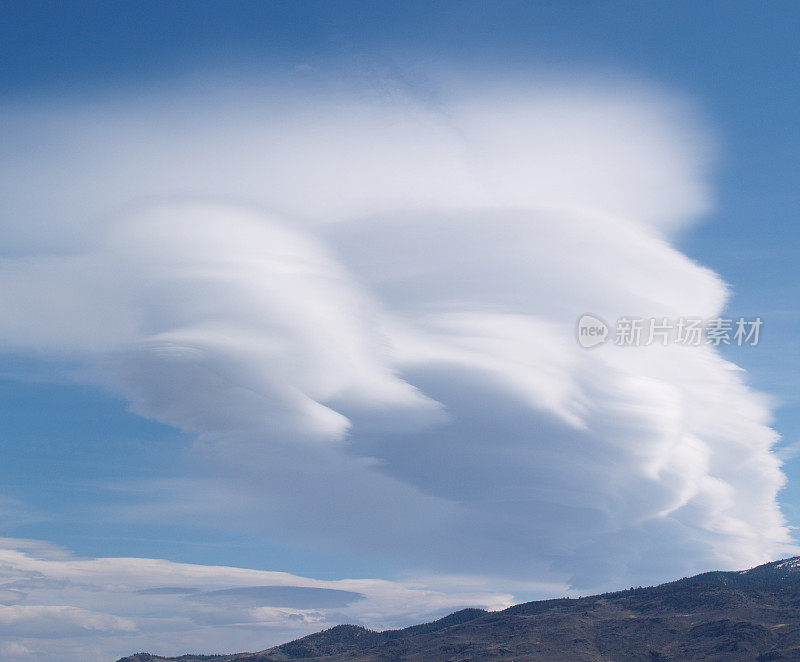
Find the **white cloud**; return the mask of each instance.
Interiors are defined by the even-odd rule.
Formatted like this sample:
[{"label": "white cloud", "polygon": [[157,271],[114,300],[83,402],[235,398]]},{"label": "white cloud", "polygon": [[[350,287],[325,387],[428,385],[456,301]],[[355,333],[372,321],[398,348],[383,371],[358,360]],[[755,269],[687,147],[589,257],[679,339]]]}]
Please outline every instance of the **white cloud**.
[{"label": "white cloud", "polygon": [[621,216],[664,229],[679,227],[709,207],[709,195],[703,177],[707,166],[709,141],[686,104],[650,88],[624,81],[568,84],[543,78],[511,81],[460,81],[442,72],[427,82],[384,80],[360,87],[349,82],[341,85],[302,76],[292,83],[264,79],[242,87],[206,81],[196,88],[174,88],[145,96],[137,92],[111,99],[62,102],[55,113],[50,103],[21,103],[5,110],[9,148],[2,164],[8,167],[0,185],[9,206],[6,218],[12,220],[7,245],[62,247],[83,243],[85,237],[75,229],[90,229],[137,201],[184,196],[255,203],[271,211],[312,224],[387,213],[513,209],[570,208]]},{"label": "white cloud", "polygon": [[17,636],[67,636],[87,632],[130,631],[136,629],[132,620],[69,606],[37,605],[17,605],[13,606],[0,606],[0,631]]},{"label": "white cloud", "polygon": [[59,551],[22,541],[5,539],[0,550],[0,586],[12,586],[23,593],[22,604],[0,607],[0,635],[12,635],[21,641],[13,654],[21,655],[24,648],[46,660],[58,653],[60,659],[78,662],[102,662],[142,649],[176,653],[188,650],[260,649],[343,621],[385,627],[421,620],[465,606],[480,606],[495,609],[511,604],[512,595],[489,591],[484,587],[439,591],[422,581],[414,583],[369,579],[323,581],[284,573],[175,563],[163,560],[126,558],[81,559]]},{"label": "white cloud", "polygon": [[[792,541],[775,499],[783,480],[766,400],[746,387],[741,373],[708,347],[580,348],[572,335],[578,316],[713,317],[723,312],[727,290],[719,277],[673,249],[668,237],[707,208],[705,141],[683,106],[650,90],[539,83],[531,86],[442,86],[432,97],[397,88],[322,95],[299,89],[229,90],[230,103],[174,92],[160,97],[11,113],[10,129],[32,141],[6,155],[0,189],[16,190],[8,234],[21,255],[0,260],[0,305],[10,313],[0,323],[0,342],[18,352],[82,358],[86,375],[125,396],[136,412],[194,434],[196,456],[206,462],[204,477],[160,483],[149,502],[118,517],[182,521],[231,505],[222,525],[273,530],[327,548],[387,558],[409,570],[486,578],[499,586],[524,578],[587,589],[646,583],[713,567],[743,567],[789,552]],[[115,582],[131,568],[173,587],[175,567],[142,560],[94,560],[82,573],[113,565]],[[357,613],[376,623],[397,595],[396,587]],[[285,604],[236,616],[270,623],[287,617]],[[296,623],[316,623],[318,610],[293,610]],[[217,618],[204,603],[185,618]],[[48,182],[47,195],[27,182]]]}]

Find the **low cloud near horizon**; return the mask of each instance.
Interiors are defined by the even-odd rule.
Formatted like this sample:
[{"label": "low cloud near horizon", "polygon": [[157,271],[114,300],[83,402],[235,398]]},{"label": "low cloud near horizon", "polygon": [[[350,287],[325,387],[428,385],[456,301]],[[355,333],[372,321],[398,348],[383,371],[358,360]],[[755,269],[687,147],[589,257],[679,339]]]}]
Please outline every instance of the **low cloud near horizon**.
[{"label": "low cloud near horizon", "polygon": [[3,660],[56,659],[72,662],[108,661],[144,649],[176,654],[190,650],[211,653],[245,649],[256,650],[346,621],[385,629],[405,624],[408,618],[425,619],[468,606],[496,609],[511,605],[511,595],[481,590],[439,591],[419,582],[395,582],[377,579],[322,581],[281,572],[269,572],[228,567],[185,564],[156,559],[118,558],[80,559],[63,550],[41,542],[0,538],[0,654]]},{"label": "low cloud near horizon", "polygon": [[[3,222],[10,252],[0,260],[0,343],[16,354],[80,361],[82,379],[103,385],[129,402],[134,412],[190,433],[200,472],[174,491],[153,482],[154,495],[119,514],[132,521],[179,522],[186,514],[213,513],[228,525],[281,531],[288,538],[345,554],[391,560],[411,577],[462,576],[504,590],[472,597],[486,605],[501,605],[514,584],[537,582],[583,592],[658,581],[712,568],[745,568],[795,550],[776,498],[783,481],[767,399],[747,387],[741,371],[709,347],[579,348],[573,330],[579,315],[713,318],[723,313],[727,290],[720,277],[674,249],[672,239],[709,209],[709,140],[686,104],[643,86],[543,82],[412,86],[384,82],[366,89],[322,92],[312,85],[163,91],[144,97],[10,109],[0,188],[13,205]],[[98,626],[137,631],[149,617],[115,604],[103,609]],[[152,630],[173,648],[192,617],[179,611]],[[463,596],[442,589],[445,600],[409,611],[409,618],[463,603]],[[143,590],[176,585],[147,578],[157,562],[127,559],[138,566]],[[35,609],[65,607],[54,588],[37,604],[17,603]],[[346,616],[375,624],[368,611],[347,605]],[[184,605],[187,598],[166,593],[157,598]],[[264,603],[283,624],[292,616]],[[69,610],[54,620],[66,623],[81,615]],[[191,602],[193,611],[212,608],[208,600]]]}]

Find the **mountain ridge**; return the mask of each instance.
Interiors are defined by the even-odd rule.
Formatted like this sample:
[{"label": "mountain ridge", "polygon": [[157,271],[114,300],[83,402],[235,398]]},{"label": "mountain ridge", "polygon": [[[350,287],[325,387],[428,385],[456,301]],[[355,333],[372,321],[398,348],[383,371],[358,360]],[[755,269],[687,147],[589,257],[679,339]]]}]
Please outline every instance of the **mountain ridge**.
[{"label": "mountain ridge", "polygon": [[190,655],[171,658],[142,653],[123,658],[117,662],[286,662],[292,660],[315,660],[327,662],[433,661],[462,662],[483,660],[607,662],[622,660],[640,660],[647,662],[766,660],[800,660],[800,557],[791,557],[740,571],[712,571],[650,587],[642,587],[577,598],[561,598],[523,603],[495,612],[473,609],[463,609],[433,622],[380,632],[354,625],[340,625],[259,652],[214,656]]}]

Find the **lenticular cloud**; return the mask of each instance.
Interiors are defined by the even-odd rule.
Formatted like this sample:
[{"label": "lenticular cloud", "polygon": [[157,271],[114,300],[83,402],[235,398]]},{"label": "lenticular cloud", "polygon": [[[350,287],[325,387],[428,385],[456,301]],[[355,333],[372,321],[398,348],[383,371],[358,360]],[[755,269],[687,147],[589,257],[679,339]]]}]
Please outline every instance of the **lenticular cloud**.
[{"label": "lenticular cloud", "polygon": [[9,314],[0,322],[0,340],[15,351],[80,357],[92,378],[124,396],[138,413],[192,433],[208,481],[248,493],[247,526],[279,526],[286,536],[400,561],[412,572],[418,570],[569,582],[583,589],[664,578],[712,566],[748,566],[785,552],[791,540],[775,499],[784,479],[774,454],[768,407],[743,381],[741,373],[709,347],[580,348],[573,334],[578,316],[715,317],[724,310],[726,291],[720,278],[671,247],[670,236],[708,208],[705,143],[684,107],[652,91],[542,85],[441,87],[433,94],[392,87],[345,93],[299,89],[226,91],[230,103],[210,101],[190,92],[46,112],[34,109],[11,113],[13,131],[38,133],[43,150],[6,155],[0,188],[26,191],[29,174],[46,183],[48,195],[17,195],[9,237],[20,253],[0,261],[0,303]]}]

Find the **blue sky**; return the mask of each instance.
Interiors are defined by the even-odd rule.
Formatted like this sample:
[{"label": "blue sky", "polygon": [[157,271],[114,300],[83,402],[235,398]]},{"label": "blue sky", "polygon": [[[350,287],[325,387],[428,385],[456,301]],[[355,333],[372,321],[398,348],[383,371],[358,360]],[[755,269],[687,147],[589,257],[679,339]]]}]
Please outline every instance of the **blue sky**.
[{"label": "blue sky", "polygon": [[[403,152],[382,130],[435,110],[480,144],[504,144],[483,166],[486,180],[511,181],[501,119],[512,124],[525,113],[564,114],[561,137],[590,136],[573,147],[583,180],[567,171],[537,203],[549,208],[572,196],[596,213],[630,214],[633,223],[612,221],[594,239],[611,257],[632,265],[607,281],[620,291],[597,303],[598,312],[638,305],[660,273],[675,288],[652,294],[655,304],[715,311],[721,283],[669,248],[712,270],[731,288],[724,314],[764,319],[760,346],[723,348],[722,356],[745,369],[748,392],[721,376],[719,394],[696,391],[698,408],[720,412],[692,433],[733,425],[755,455],[740,456],[736,430],[709,443],[709,477],[765,462],[768,409],[784,448],[800,442],[798,315],[800,227],[797,222],[800,136],[795,128],[800,89],[795,55],[800,12],[793,2],[754,3],[294,2],[107,3],[3,2],[0,26],[0,102],[10,118],[13,157],[3,165],[3,190],[15,196],[4,226],[4,259],[33,258],[29,273],[15,261],[2,275],[34,283],[25,309],[65,300],[63,317],[38,312],[3,331],[9,349],[0,356],[0,536],[58,545],[81,557],[130,557],[285,572],[320,581],[359,577],[418,581],[448,597],[454,590],[445,575],[464,573],[487,606],[575,589],[606,588],[596,577],[605,573],[628,586],[742,561],[785,545],[775,531],[759,530],[774,546],[747,547],[685,533],[703,519],[676,519],[667,530],[638,524],[617,534],[643,551],[668,530],[683,544],[669,563],[590,561],[578,546],[562,558],[545,544],[528,566],[518,559],[525,532],[504,540],[503,519],[481,519],[503,499],[540,499],[563,512],[566,539],[579,537],[581,517],[570,473],[577,465],[609,500],[610,520],[639,520],[628,504],[643,486],[623,470],[636,452],[598,451],[642,424],[610,432],[600,418],[585,439],[570,426],[586,411],[571,403],[558,378],[544,390],[565,400],[541,394],[539,378],[575,368],[529,351],[521,336],[552,333],[590,294],[565,271],[553,287],[571,293],[558,303],[536,288],[541,274],[522,275],[540,309],[522,313],[526,295],[493,282],[499,272],[437,211],[426,210],[441,188],[459,200],[465,223],[487,206],[431,167],[425,202],[377,177],[375,197],[326,183],[329,152],[306,140],[305,128],[336,153],[350,139],[358,163],[362,123],[377,155]],[[286,289],[325,313],[297,313],[281,346],[329,325],[331,334],[297,348],[297,366],[273,359],[252,359],[283,385],[262,383],[217,335],[175,337],[172,317],[190,319],[202,304],[165,312],[175,298],[190,300],[206,291],[187,277],[150,281],[141,276],[191,264],[217,233],[224,256],[277,245],[324,266],[324,274]],[[182,233],[160,235],[166,212],[144,210],[114,235],[120,210],[171,194],[134,171],[176,135],[163,154],[175,192],[190,191],[195,205],[205,174],[185,175],[169,163],[188,164],[200,154],[230,155],[233,175],[209,195],[208,208],[172,212]],[[210,408],[235,409],[236,400],[215,401],[202,375],[151,363],[153,338],[216,356],[205,368],[263,397],[271,454],[251,449],[261,409],[246,410],[236,424],[206,414]],[[266,149],[286,138],[311,187],[294,194],[247,189],[255,158],[237,142],[260,112],[285,129],[251,139]],[[401,537],[409,513],[424,509],[419,531],[448,522],[427,551],[394,548],[369,536],[375,514],[359,506],[367,495],[398,506],[396,534]],[[341,367],[325,348],[342,337],[363,318],[387,327],[400,358],[376,359],[378,340],[352,350],[349,363],[367,366],[339,390],[326,380]],[[256,320],[227,301],[256,300],[282,318],[293,307],[280,296],[216,284],[208,292],[223,292],[210,319],[271,338],[270,313]],[[409,227],[431,243],[451,241],[485,281],[475,284],[466,310],[453,282],[462,261],[420,267],[415,252],[403,253]],[[504,350],[491,349],[491,368],[510,389],[522,382],[551,414],[514,408],[473,371],[489,369],[489,350],[474,339],[491,335],[532,371],[519,374]],[[790,526],[800,526],[800,463],[785,449],[780,507]],[[510,184],[493,226],[513,234],[530,232],[513,214],[531,205],[524,180]],[[349,419],[348,451],[288,447],[283,429],[335,437],[343,419]],[[538,466],[565,479],[537,495],[520,496],[512,456],[523,466],[532,452],[529,481],[538,481]],[[447,136],[422,119],[409,134],[433,145],[430,160],[456,158]],[[658,361],[641,374],[622,358],[614,370],[672,388],[680,380]],[[448,538],[513,570],[499,578],[467,558],[451,558]],[[606,397],[589,364],[574,377],[589,411]],[[303,408],[315,428],[283,417],[300,389],[328,413]],[[124,323],[141,300],[155,335],[132,338]],[[386,613],[387,624],[460,605],[451,597],[407,612]],[[238,205],[299,220],[263,230]],[[501,417],[509,443],[486,457],[477,432],[491,437]],[[545,220],[529,238],[568,248],[573,245]],[[565,454],[518,443],[533,425]],[[716,358],[685,366],[697,383],[723,369]],[[194,250],[184,245],[188,214],[203,218]],[[265,646],[287,629],[248,631]],[[414,182],[418,172],[400,158],[397,179]],[[437,406],[456,417],[451,427],[436,427]],[[315,224],[315,199],[337,222]],[[338,511],[312,505],[334,489]],[[504,256],[509,248],[488,234],[482,245]],[[86,254],[88,267],[57,263],[60,257]],[[162,383],[186,391],[167,407]],[[545,515],[530,532],[560,533]],[[651,488],[654,512],[672,482]],[[512,507],[506,526],[517,527],[527,511]],[[331,512],[354,513],[352,523],[330,524]],[[178,635],[160,640],[164,651],[182,650]],[[208,636],[236,648],[236,638],[211,629]],[[378,233],[366,219],[383,215],[392,220]],[[495,115],[486,98],[509,104],[508,114]],[[149,243],[152,234],[173,250],[166,257]],[[544,90],[545,102],[529,102],[527,87]],[[322,174],[305,172],[303,157],[319,162]],[[647,423],[657,429],[673,412],[664,410]],[[690,411],[674,425],[690,427],[700,414]],[[634,192],[637,169],[648,171],[651,149],[653,166]],[[593,255],[576,261],[592,277]],[[264,267],[255,282],[283,272]],[[103,320],[86,332],[79,318]],[[314,472],[326,465],[341,483]],[[619,158],[619,174],[600,172]],[[611,498],[603,475],[620,486]],[[765,468],[765,491],[778,480]],[[106,278],[119,299],[100,291]],[[445,300],[439,319],[425,317]],[[661,218],[681,218],[676,230]],[[108,625],[128,633],[128,621]]]}]

